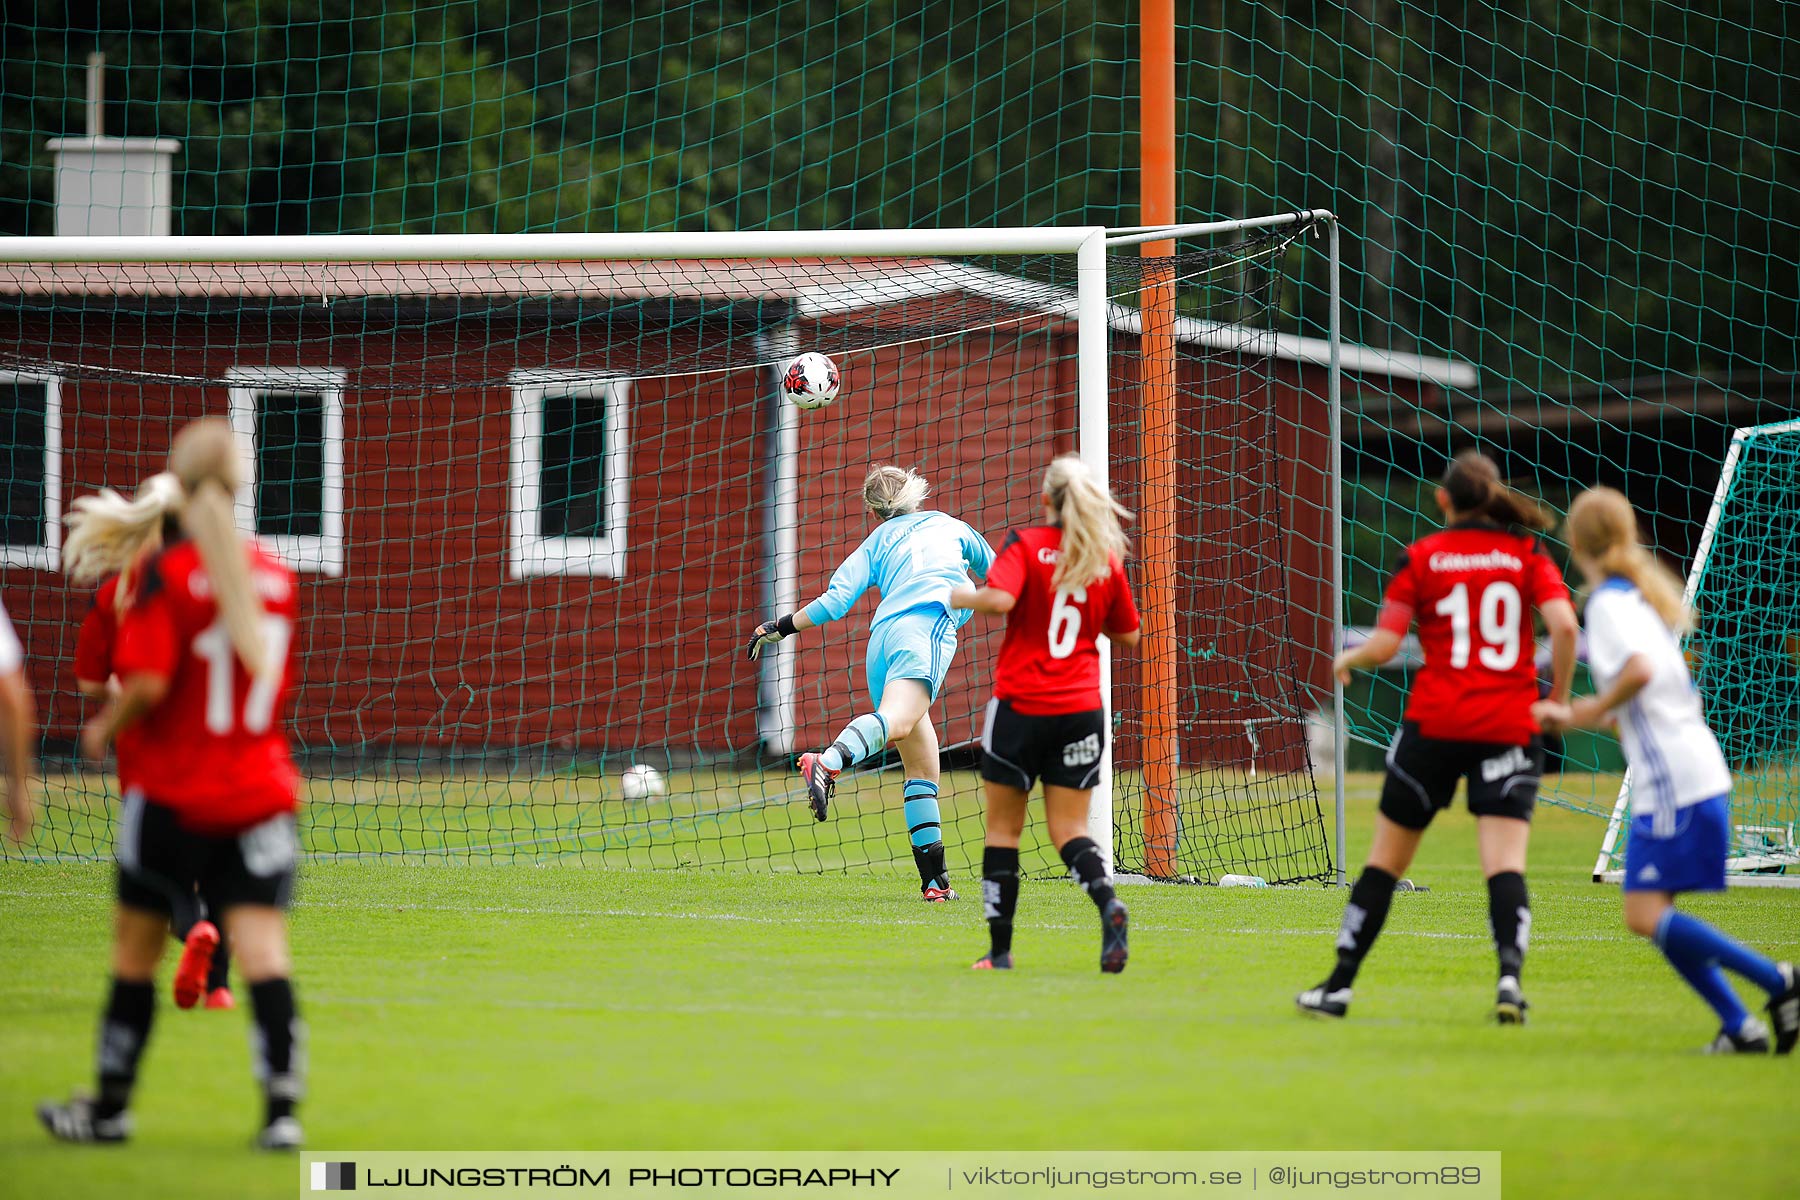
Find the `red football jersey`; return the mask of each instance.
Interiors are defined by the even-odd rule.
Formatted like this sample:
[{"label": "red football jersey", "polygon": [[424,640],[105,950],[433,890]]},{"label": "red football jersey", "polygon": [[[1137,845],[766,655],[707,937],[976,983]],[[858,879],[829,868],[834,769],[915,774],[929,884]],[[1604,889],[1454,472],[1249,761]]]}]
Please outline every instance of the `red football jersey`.
[{"label": "red football jersey", "polygon": [[1416,622],[1425,662],[1413,679],[1405,719],[1416,722],[1422,735],[1433,738],[1522,745],[1539,731],[1529,712],[1538,695],[1533,609],[1570,595],[1561,572],[1533,534],[1506,530],[1485,521],[1455,525],[1419,540],[1407,549],[1387,591],[1378,627],[1402,634]]},{"label": "red football jersey", "polygon": [[1097,639],[1102,633],[1129,633],[1139,628],[1140,619],[1121,562],[1114,556],[1108,576],[1088,587],[1059,593],[1051,583],[1060,554],[1061,528],[1041,525],[1010,532],[983,582],[1018,598],[1009,614],[995,672],[995,695],[1026,715],[1052,715],[1088,711],[1102,707]]},{"label": "red football jersey", "polygon": [[74,658],[74,676],[80,682],[105,683],[114,673],[113,658],[118,626],[116,599],[119,577],[115,574],[101,584],[94,597],[92,606],[79,629]]},{"label": "red football jersey", "polygon": [[297,807],[298,776],[289,751],[285,722],[292,677],[292,633],[298,614],[297,585],[291,570],[259,547],[250,548],[252,580],[265,609],[264,640],[281,668],[266,680],[254,683],[235,653],[195,545],[184,541],[167,549],[147,566],[137,599],[121,623],[113,667],[121,678],[145,672],[170,681],[167,698],[121,735],[121,786],[141,789],[149,799],[176,810],[185,826],[201,833],[234,833]]}]

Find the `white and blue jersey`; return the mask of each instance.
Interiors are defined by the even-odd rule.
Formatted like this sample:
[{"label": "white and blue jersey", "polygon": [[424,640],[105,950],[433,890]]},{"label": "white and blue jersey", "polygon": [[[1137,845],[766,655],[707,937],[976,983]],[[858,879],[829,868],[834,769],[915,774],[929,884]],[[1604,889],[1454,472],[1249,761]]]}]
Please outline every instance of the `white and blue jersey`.
[{"label": "white and blue jersey", "polygon": [[972,611],[951,609],[949,599],[951,589],[984,580],[995,555],[985,539],[969,525],[940,511],[925,511],[886,519],[835,571],[826,591],[802,611],[817,626],[841,619],[871,586],[882,596],[872,621],[866,666],[869,690],[878,705],[887,679],[916,678],[924,680],[935,698],[955,652],[957,630],[973,616]]},{"label": "white and blue jersey", "polygon": [[1587,602],[1585,617],[1589,665],[1599,690],[1607,688],[1633,657],[1643,656],[1653,669],[1650,682],[1616,712],[1622,746],[1631,772],[1632,826],[1625,877],[1626,888],[1675,892],[1722,885],[1729,826],[1728,800],[1732,774],[1706,721],[1677,638],[1630,581],[1614,577],[1597,587]]}]

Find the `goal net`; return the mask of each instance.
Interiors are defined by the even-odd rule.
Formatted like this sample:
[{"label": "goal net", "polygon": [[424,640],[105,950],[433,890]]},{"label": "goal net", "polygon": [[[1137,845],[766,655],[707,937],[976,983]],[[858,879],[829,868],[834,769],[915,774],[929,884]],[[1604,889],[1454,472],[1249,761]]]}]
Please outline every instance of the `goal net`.
[{"label": "goal net", "polygon": [[[5,598],[27,647],[46,737],[45,816],[26,857],[93,860],[109,852],[115,784],[68,753],[85,711],[71,675],[75,635],[91,597],[57,573],[58,521],[70,498],[105,486],[127,490],[161,466],[173,430],[202,413],[230,413],[252,465],[240,519],[302,573],[295,742],[306,779],[303,844],[316,857],[817,871],[911,868],[897,757],[891,751],[841,779],[830,821],[815,823],[790,764],[870,707],[862,670],[872,595],[841,622],[783,643],[757,664],[743,652],[754,622],[804,605],[872,527],[859,487],[871,462],[916,466],[934,485],[930,504],[966,520],[998,547],[1009,529],[1038,520],[1038,481],[1052,456],[1074,450],[1109,468],[1127,505],[1171,504],[1178,540],[1162,561],[1130,564],[1173,582],[1174,634],[1145,652],[1167,655],[1179,684],[1176,739],[1145,744],[1140,663],[1120,654],[1112,696],[1118,751],[1094,821],[1123,870],[1143,870],[1146,755],[1178,780],[1176,874],[1316,880],[1333,866],[1304,738],[1332,631],[1323,556],[1327,472],[1323,375],[1272,353],[1278,291],[1303,225],[1247,233],[1168,262],[1180,279],[1178,496],[1141,495],[1136,256],[1101,263],[1097,231],[426,239],[165,239],[171,261],[132,261],[97,244],[81,261],[15,261],[0,267],[0,370],[11,433]],[[943,834],[959,879],[978,869],[982,826],[976,751],[1001,625],[971,621],[931,714],[944,752]],[[835,405],[806,413],[781,397],[780,366],[803,349],[831,355],[844,379]],[[1028,839],[1029,869],[1061,872],[1053,850]]]},{"label": "goal net", "polygon": [[[1733,437],[1686,585],[1686,597],[1695,614],[1695,630],[1686,641],[1687,656],[1708,720],[1735,775],[1732,803],[1734,837],[1727,877],[1732,884],[1800,885],[1800,614],[1800,421],[1739,428]],[[1596,881],[1620,879],[1629,832],[1632,779],[1628,774],[1620,790],[1594,872]]]}]

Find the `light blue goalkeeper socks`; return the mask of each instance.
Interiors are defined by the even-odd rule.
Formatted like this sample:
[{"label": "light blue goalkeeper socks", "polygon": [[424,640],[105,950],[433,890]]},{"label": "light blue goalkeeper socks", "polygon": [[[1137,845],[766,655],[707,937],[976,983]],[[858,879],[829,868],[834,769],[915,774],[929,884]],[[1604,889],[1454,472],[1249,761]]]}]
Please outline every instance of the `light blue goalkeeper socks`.
[{"label": "light blue goalkeeper socks", "polygon": [[904,803],[903,810],[912,845],[916,848],[923,848],[942,841],[938,783],[922,779],[906,779],[903,786]]},{"label": "light blue goalkeeper socks", "polygon": [[835,773],[878,753],[887,745],[888,730],[885,720],[877,713],[869,713],[856,718],[840,733],[832,745],[821,754],[820,761],[827,770]]}]

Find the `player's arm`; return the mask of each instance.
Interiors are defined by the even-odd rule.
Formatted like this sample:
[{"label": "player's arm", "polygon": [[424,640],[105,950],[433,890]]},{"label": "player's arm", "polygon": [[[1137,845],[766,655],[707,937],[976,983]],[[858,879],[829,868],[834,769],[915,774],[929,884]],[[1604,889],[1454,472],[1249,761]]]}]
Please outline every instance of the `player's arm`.
[{"label": "player's arm", "polygon": [[1578,728],[1597,728],[1604,725],[1608,714],[1629,702],[1650,684],[1654,676],[1653,664],[1647,655],[1638,653],[1629,658],[1607,688],[1597,694],[1580,697],[1569,704],[1569,723]]},{"label": "player's arm", "polygon": [[960,539],[963,560],[970,575],[977,583],[985,581],[996,557],[995,552],[984,537],[966,523],[961,523]]},{"label": "player's arm", "polygon": [[152,597],[142,598],[120,622],[115,664],[119,687],[100,712],[84,726],[81,737],[81,751],[93,762],[103,761],[106,749],[122,731],[138,721],[167,696],[180,653],[180,642],[166,592],[159,590]]},{"label": "player's arm", "polygon": [[29,834],[35,814],[35,802],[32,789],[34,766],[32,748],[36,735],[35,705],[21,665],[0,676],[0,740],[4,746],[7,781],[8,831],[13,840],[22,843]]},{"label": "player's arm", "polygon": [[1112,563],[1115,585],[1111,603],[1101,630],[1114,645],[1128,649],[1137,647],[1142,639],[1141,618],[1122,563],[1115,558]]},{"label": "player's arm", "polygon": [[169,689],[169,677],[149,672],[140,672],[123,677],[117,691],[98,715],[83,728],[82,751],[92,762],[104,761],[106,749],[122,731],[134,724],[166,697]]},{"label": "player's arm", "polygon": [[[999,553],[983,564],[977,576],[985,582],[979,587],[965,585],[952,588],[948,602],[951,608],[995,615],[1006,615],[1015,607],[1025,579],[1025,554],[1023,544],[1015,531],[1008,536]],[[973,547],[965,540],[965,561],[974,570],[974,563],[969,556]],[[971,538],[985,548],[986,542],[970,530]]]},{"label": "player's arm", "polygon": [[1579,638],[1579,622],[1560,568],[1540,549],[1533,554],[1534,574],[1530,581],[1534,603],[1545,625],[1551,643],[1551,689],[1547,700],[1565,705],[1569,699],[1574,676]]},{"label": "player's arm", "polygon": [[1342,650],[1335,658],[1332,670],[1339,684],[1348,686],[1353,671],[1361,669],[1376,669],[1391,661],[1399,651],[1416,609],[1417,589],[1408,558],[1403,557],[1386,593],[1376,628],[1366,640],[1356,647]]},{"label": "player's arm", "polygon": [[953,587],[950,596],[950,607],[957,609],[966,609],[981,613],[1000,615],[1010,612],[1017,604],[1017,596],[1013,593],[994,586],[985,586],[977,588],[971,586]]},{"label": "player's arm", "polygon": [[1369,637],[1356,647],[1344,650],[1336,658],[1333,669],[1339,683],[1349,685],[1353,671],[1361,669],[1377,669],[1392,660],[1398,652],[1405,636],[1391,629],[1378,627]]},{"label": "player's arm", "polygon": [[758,659],[765,648],[797,633],[842,618],[870,586],[872,569],[866,542],[835,570],[826,591],[806,607],[791,614],[761,622],[753,629],[746,653],[753,660]]},{"label": "player's arm", "polygon": [[1589,661],[1598,677],[1612,676],[1610,684],[1599,693],[1563,702],[1547,699],[1533,705],[1532,715],[1546,732],[1557,733],[1568,728],[1601,728],[1610,722],[1610,712],[1634,698],[1653,679],[1654,669],[1649,658],[1635,649],[1642,637],[1662,633],[1633,628],[1630,613],[1596,595],[1588,604]]},{"label": "player's arm", "polygon": [[111,652],[108,618],[97,601],[84,619],[78,632],[74,658],[75,681],[78,692],[85,698],[99,700],[107,699]]},{"label": "player's arm", "polygon": [[1580,697],[1565,703],[1544,699],[1533,706],[1533,715],[1546,732],[1557,733],[1569,728],[1597,729],[1611,724],[1611,712],[1628,703],[1652,681],[1655,671],[1649,658],[1642,654],[1631,654],[1608,687],[1598,693]]},{"label": "player's arm", "polygon": [[1579,622],[1571,602],[1566,598],[1547,602],[1539,610],[1549,635],[1551,647],[1551,687],[1548,700],[1554,703],[1568,703],[1575,670],[1579,630]]}]

